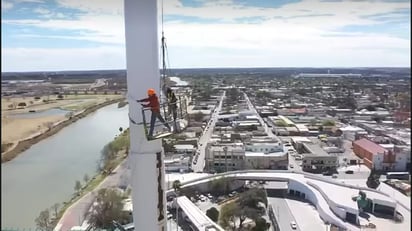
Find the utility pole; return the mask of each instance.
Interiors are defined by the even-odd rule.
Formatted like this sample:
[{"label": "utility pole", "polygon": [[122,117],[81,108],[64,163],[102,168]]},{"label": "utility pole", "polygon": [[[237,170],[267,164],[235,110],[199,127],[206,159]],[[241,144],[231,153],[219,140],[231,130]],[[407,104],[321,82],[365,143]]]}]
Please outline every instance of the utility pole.
[{"label": "utility pole", "polygon": [[[151,88],[156,89],[160,86],[161,80],[159,71],[158,32],[158,16],[157,1],[149,0],[124,0],[124,8],[126,55],[127,87],[129,98],[129,116],[133,121],[142,122],[143,118],[140,105],[135,100],[146,97],[146,91]],[[133,210],[133,219],[134,227],[144,227],[144,230],[164,230],[166,222],[165,181],[164,156],[161,139],[149,141],[146,138],[142,124],[136,124],[130,121],[130,151],[129,158],[131,169],[131,179]]]}]

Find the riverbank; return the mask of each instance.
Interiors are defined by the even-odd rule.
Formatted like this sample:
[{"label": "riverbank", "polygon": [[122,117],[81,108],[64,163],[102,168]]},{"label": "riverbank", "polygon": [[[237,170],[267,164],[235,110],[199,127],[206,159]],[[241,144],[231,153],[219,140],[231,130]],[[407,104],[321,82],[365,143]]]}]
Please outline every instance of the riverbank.
[{"label": "riverbank", "polygon": [[124,98],[118,98],[120,99],[109,100],[97,105],[92,106],[86,109],[82,112],[67,119],[52,127],[46,131],[28,139],[20,141],[4,153],[2,153],[2,163],[12,160],[14,158],[24,151],[28,149],[33,145],[55,134],[65,127],[71,124],[93,112],[103,107],[116,103],[120,102],[124,100]]},{"label": "riverbank", "polygon": [[57,217],[54,221],[53,225],[56,226],[55,230],[70,230],[70,228],[84,221],[87,212],[94,200],[95,195],[99,189],[118,185],[126,168],[126,158],[128,154],[129,140],[130,140],[129,129],[127,129],[120,135],[107,145],[110,149],[110,152],[114,151],[116,154],[112,160],[111,158],[111,163],[106,165],[106,170],[103,169],[95,176],[68,202],[64,202],[62,207],[59,212]]}]

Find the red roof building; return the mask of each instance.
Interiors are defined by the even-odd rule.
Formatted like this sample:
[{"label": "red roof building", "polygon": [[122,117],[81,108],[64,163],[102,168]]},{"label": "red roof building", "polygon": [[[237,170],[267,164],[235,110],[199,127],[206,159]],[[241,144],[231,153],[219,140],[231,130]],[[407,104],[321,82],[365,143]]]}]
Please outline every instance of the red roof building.
[{"label": "red roof building", "polygon": [[392,152],[387,150],[381,146],[365,138],[361,139],[353,142],[353,150],[355,154],[359,157],[363,159],[364,164],[370,168],[370,169],[374,168],[378,170],[389,170],[393,169],[396,160],[396,156]]}]

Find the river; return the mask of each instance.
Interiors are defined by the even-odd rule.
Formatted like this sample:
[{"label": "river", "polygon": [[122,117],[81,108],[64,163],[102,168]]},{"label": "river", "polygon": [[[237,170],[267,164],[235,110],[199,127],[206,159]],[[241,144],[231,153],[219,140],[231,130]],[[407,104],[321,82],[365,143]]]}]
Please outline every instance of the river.
[{"label": "river", "polygon": [[74,192],[74,188],[76,180],[83,182],[83,178],[86,173],[91,177],[96,174],[97,163],[100,158],[102,148],[114,138],[119,133],[119,126],[125,129],[129,126],[128,115],[128,106],[119,109],[116,103],[102,108],[82,119],[63,129],[56,134],[36,144],[10,161],[2,164],[1,169],[1,214],[1,229],[7,228],[22,229],[35,228],[35,219],[43,209],[49,208],[55,203],[61,203],[69,200]]}]

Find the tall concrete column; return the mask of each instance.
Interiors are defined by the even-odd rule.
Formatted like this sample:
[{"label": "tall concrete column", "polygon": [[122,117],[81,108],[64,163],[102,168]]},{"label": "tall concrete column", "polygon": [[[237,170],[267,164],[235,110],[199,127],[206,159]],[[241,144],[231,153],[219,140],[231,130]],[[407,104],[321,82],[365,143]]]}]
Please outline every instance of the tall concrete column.
[{"label": "tall concrete column", "polygon": [[[159,44],[158,29],[158,20],[157,1],[151,0],[124,0],[125,27],[126,49],[127,83],[129,106],[129,115],[137,123],[142,122],[141,106],[135,100],[147,97],[147,90],[151,88],[155,89],[158,95],[160,95],[160,88],[159,55],[158,48]],[[132,123],[130,123],[130,165],[132,169],[131,174],[132,197],[133,203],[133,219],[136,230],[157,230],[161,231],[165,230],[165,201],[164,184],[165,186],[164,173],[163,155],[161,140],[147,141],[145,135],[143,126]],[[146,117],[150,118],[150,111]]]}]

